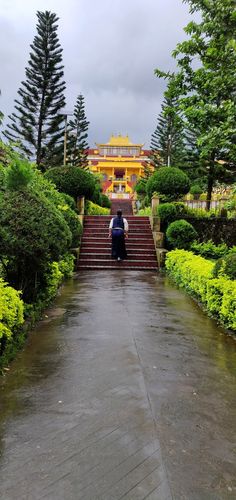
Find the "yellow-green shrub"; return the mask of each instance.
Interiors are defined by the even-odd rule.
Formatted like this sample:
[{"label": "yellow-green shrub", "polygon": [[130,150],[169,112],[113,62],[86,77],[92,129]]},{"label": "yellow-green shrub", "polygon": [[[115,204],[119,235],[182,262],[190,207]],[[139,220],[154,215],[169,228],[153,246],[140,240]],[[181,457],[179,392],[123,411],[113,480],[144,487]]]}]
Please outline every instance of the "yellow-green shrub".
[{"label": "yellow-green shrub", "polygon": [[15,331],[24,321],[23,316],[24,309],[23,302],[20,298],[20,293],[15,290],[9,286],[0,278],[0,347],[3,339],[10,339]]},{"label": "yellow-green shrub", "polygon": [[229,328],[236,331],[236,281],[230,280],[223,276],[215,279],[209,280],[207,288],[207,310],[214,315],[219,316],[219,319]]},{"label": "yellow-green shrub", "polygon": [[110,213],[110,209],[103,207],[100,206],[96,204],[91,201],[87,200],[85,206],[85,211],[86,215],[109,215]]},{"label": "yellow-green shrub", "polygon": [[212,273],[214,265],[212,262],[185,250],[174,250],[168,253],[166,260],[166,269],[170,276],[181,286],[185,287],[190,293],[196,297],[203,303],[210,314],[215,316],[227,327],[236,330],[236,282],[227,278],[225,275],[214,279]]}]

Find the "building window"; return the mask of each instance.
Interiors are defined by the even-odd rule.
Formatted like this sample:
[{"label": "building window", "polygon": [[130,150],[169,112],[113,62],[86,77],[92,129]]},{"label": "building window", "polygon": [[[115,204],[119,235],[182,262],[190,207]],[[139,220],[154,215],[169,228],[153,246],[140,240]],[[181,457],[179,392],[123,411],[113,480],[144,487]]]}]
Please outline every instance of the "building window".
[{"label": "building window", "polygon": [[131,182],[134,182],[134,184],[137,180],[137,175],[136,174],[132,174],[131,177]]}]

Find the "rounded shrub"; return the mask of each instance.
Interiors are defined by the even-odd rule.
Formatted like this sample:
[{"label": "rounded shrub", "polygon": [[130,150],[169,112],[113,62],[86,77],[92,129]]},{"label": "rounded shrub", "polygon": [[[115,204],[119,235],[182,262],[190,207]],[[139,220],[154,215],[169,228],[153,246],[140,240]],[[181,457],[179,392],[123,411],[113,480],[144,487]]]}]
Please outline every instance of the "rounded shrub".
[{"label": "rounded shrub", "polygon": [[45,173],[45,177],[53,182],[56,186],[59,191],[67,194],[71,196],[75,199],[79,196],[84,196],[89,199],[92,197],[94,192],[96,183],[94,178],[92,174],[78,167],[71,166],[58,167],[51,168]]},{"label": "rounded shrub", "polygon": [[5,272],[7,281],[15,288],[23,290],[23,299],[29,301],[33,298],[40,280],[40,276],[48,263],[61,258],[71,246],[72,235],[67,223],[60,210],[43,195],[30,189],[26,189],[23,191],[7,191],[0,199],[0,254],[7,257]]},{"label": "rounded shrub", "polygon": [[161,167],[148,179],[147,184],[147,193],[150,199],[155,191],[166,201],[170,201],[177,200],[189,192],[190,186],[190,181],[187,175],[181,170],[175,167]]},{"label": "rounded shrub", "polygon": [[158,206],[157,213],[162,222],[167,223],[167,224],[175,220],[177,215],[177,211],[175,205],[172,203],[163,203]]},{"label": "rounded shrub", "polygon": [[191,224],[184,220],[180,219],[171,223],[168,227],[166,232],[166,236],[168,241],[174,248],[181,249],[189,249],[192,243],[198,236],[197,232]]},{"label": "rounded shrub", "polygon": [[198,198],[203,192],[203,191],[200,185],[198,184],[193,184],[190,189],[190,194],[191,194],[195,197],[193,198]]}]

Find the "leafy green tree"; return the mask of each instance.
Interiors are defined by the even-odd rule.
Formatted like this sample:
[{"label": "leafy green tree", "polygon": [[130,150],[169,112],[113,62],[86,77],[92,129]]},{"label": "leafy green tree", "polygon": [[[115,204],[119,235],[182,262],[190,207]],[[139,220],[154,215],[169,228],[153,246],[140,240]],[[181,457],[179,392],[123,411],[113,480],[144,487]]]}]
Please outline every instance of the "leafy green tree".
[{"label": "leafy green tree", "polygon": [[183,121],[180,114],[178,99],[175,92],[176,88],[172,81],[174,75],[170,75],[167,89],[164,95],[164,100],[161,107],[161,112],[157,121],[157,126],[151,138],[151,147],[152,155],[151,155],[155,168],[159,167],[161,165],[173,166],[173,167],[182,165],[186,155],[184,142]]},{"label": "leafy green tree", "polygon": [[[207,206],[209,210],[213,187],[217,180],[231,183],[235,179],[236,171],[236,71],[236,42],[235,38],[236,26],[236,15],[235,0],[185,0],[190,6],[190,13],[201,12],[201,22],[191,21],[185,29],[190,39],[179,44],[173,54],[178,64],[178,72],[175,80],[176,92],[185,121],[186,127],[191,130],[195,130],[197,134],[197,145],[199,149],[201,164],[204,170],[207,181]],[[157,76],[169,77],[169,74],[161,74],[158,69]]]},{"label": "leafy green tree", "polygon": [[18,91],[19,98],[15,100],[15,112],[9,117],[10,121],[4,133],[7,138],[17,143],[29,158],[34,158],[38,166],[43,170],[49,165],[53,165],[56,162],[62,161],[63,155],[63,145],[64,117],[59,113],[65,105],[65,99],[64,95],[65,83],[63,80],[62,49],[60,45],[57,33],[58,26],[57,24],[58,18],[55,14],[48,11],[42,12],[37,11],[37,15],[38,19],[37,32],[32,45],[27,68],[26,69],[26,79],[22,83]]},{"label": "leafy green tree", "polygon": [[87,159],[89,146],[87,141],[88,137],[88,129],[89,123],[86,118],[85,111],[84,97],[80,94],[77,99],[77,101],[74,110],[74,115],[73,119],[69,121],[68,132],[68,147],[67,149],[71,164],[87,170],[88,168],[88,161]]}]

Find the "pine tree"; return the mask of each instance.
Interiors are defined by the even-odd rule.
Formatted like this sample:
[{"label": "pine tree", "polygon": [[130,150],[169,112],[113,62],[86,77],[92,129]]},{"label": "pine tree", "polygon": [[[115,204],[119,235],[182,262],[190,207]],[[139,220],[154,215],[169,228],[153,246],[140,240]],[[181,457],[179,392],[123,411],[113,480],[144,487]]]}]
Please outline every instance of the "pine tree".
[{"label": "pine tree", "polygon": [[82,94],[80,94],[77,99],[74,111],[73,119],[69,121],[68,132],[68,156],[72,165],[78,166],[81,168],[88,169],[88,162],[87,158],[88,154],[88,141],[87,143],[89,121],[87,121],[85,113],[85,109],[84,98]]},{"label": "pine tree", "polygon": [[167,90],[164,95],[164,100],[161,107],[161,112],[157,121],[157,126],[151,138],[151,149],[152,153],[151,155],[154,166],[156,168],[161,165],[180,166],[185,154],[183,126],[183,123],[178,110],[178,99],[172,95],[173,93],[171,82],[171,77],[169,83]]},{"label": "pine tree", "polygon": [[43,170],[49,165],[51,165],[59,161],[62,162],[63,148],[64,117],[58,113],[65,107],[65,99],[64,95],[65,83],[63,80],[62,49],[60,45],[57,33],[58,26],[57,24],[58,18],[55,13],[47,11],[38,13],[37,33],[31,45],[31,50],[28,63],[26,70],[26,79],[22,82],[18,92],[19,98],[15,100],[15,112],[9,117],[10,121],[4,133],[7,138],[18,143],[28,157],[35,160],[38,166]]}]

